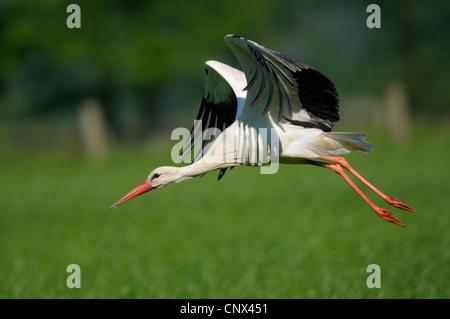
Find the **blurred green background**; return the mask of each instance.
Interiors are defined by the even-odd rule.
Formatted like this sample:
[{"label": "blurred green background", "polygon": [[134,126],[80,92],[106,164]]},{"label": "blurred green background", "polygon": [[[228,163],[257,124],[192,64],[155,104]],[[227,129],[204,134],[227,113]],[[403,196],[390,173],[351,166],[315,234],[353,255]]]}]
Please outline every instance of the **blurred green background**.
[{"label": "blurred green background", "polygon": [[[381,8],[381,29],[369,29],[366,25],[368,1],[210,1],[67,1],[45,0],[32,2],[0,0],[0,267],[0,298],[448,298],[450,285],[449,186],[450,173],[448,167],[450,82],[449,35],[450,2],[446,1],[375,1]],[[239,66],[222,38],[229,33],[238,34],[312,65],[333,80],[340,95],[342,120],[334,126],[337,131],[365,131],[376,148],[370,156],[351,154],[346,158],[360,173],[386,193],[415,207],[417,214],[391,210],[407,226],[403,229],[380,219],[336,174],[315,167],[282,166],[276,175],[261,175],[256,168],[235,168],[218,183],[216,173],[146,194],[112,211],[108,207],[146,177],[154,167],[171,164],[171,131],[178,126],[190,128],[200,103],[204,79],[203,62],[212,59]],[[81,7],[81,29],[68,29],[66,7],[73,2]],[[381,289],[368,289],[366,266],[375,263],[381,266]],[[81,266],[81,289],[69,289],[66,285],[68,264]],[[388,208],[381,200],[366,192],[378,205]]]}]

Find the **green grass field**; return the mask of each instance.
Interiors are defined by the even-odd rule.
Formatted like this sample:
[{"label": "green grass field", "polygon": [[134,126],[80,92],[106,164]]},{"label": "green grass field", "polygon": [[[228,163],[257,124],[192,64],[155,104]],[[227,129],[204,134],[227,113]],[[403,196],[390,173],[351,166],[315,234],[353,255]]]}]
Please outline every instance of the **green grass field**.
[{"label": "green grass field", "polygon": [[[401,228],[378,217],[339,176],[331,171],[311,166],[282,165],[276,175],[261,175],[258,168],[235,168],[217,183],[217,172],[143,195],[115,209],[108,207],[144,179],[154,167],[170,164],[170,152],[172,144],[158,145],[147,144],[113,151],[105,162],[90,165],[75,154],[54,152],[45,154],[10,153],[0,156],[1,171],[0,298],[448,298],[450,290],[450,212],[449,205],[450,183],[449,156],[450,136],[447,128],[417,128],[407,146],[396,148],[381,135],[371,134],[368,139],[376,145],[372,155],[350,154],[347,159],[354,168],[388,195],[399,198],[416,209],[416,214],[395,209],[391,210],[407,227]],[[68,264],[78,264],[81,268],[81,289],[69,289],[66,285]],[[368,264],[378,264],[381,269],[381,288],[369,289],[366,284]],[[388,208],[387,204],[357,183],[380,206]]]}]

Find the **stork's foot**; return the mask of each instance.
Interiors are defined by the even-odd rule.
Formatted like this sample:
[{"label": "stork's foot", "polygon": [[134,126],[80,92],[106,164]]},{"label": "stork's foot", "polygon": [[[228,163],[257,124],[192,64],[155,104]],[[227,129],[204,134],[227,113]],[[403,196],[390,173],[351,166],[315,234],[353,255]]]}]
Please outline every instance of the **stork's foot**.
[{"label": "stork's foot", "polygon": [[392,206],[400,209],[415,213],[416,211],[410,206],[404,203],[398,199],[389,197],[389,198],[386,199],[386,202]]},{"label": "stork's foot", "polygon": [[392,214],[389,210],[382,208],[377,207],[373,207],[374,211],[382,218],[399,226],[404,227],[404,225],[395,217]]},{"label": "stork's foot", "polygon": [[[394,207],[407,211],[415,213],[415,210],[410,206],[404,203],[398,199],[389,197],[375,187],[365,179],[349,165],[347,161],[342,157],[338,157],[319,155],[318,158],[319,159],[339,164],[346,169],[353,175],[357,178],[383,199],[389,204]],[[327,167],[325,164],[321,166]],[[333,167],[328,167],[331,168]]]}]

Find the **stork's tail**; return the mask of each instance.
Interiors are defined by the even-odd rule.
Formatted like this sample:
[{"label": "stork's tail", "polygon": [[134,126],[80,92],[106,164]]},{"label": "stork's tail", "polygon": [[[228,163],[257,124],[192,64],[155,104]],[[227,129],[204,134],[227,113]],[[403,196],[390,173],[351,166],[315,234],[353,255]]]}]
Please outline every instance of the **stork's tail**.
[{"label": "stork's tail", "polygon": [[369,143],[363,140],[368,136],[366,134],[351,132],[328,132],[323,134],[341,144],[350,151],[354,151],[360,153],[368,154],[372,152],[373,144]]}]

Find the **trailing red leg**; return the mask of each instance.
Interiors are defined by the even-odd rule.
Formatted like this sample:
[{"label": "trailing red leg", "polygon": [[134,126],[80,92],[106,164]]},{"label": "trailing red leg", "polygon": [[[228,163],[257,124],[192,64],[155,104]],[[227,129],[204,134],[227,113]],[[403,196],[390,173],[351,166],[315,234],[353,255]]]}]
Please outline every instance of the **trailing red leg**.
[{"label": "trailing red leg", "polygon": [[314,161],[311,160],[306,163],[314,165],[331,169],[340,175],[358,194],[379,216],[386,220],[396,224],[400,226],[405,227],[397,218],[393,216],[391,212],[383,208],[381,208],[375,205],[353,182],[345,173],[340,164],[336,163],[329,163]]},{"label": "trailing red leg", "polygon": [[318,158],[319,159],[331,162],[336,163],[348,170],[352,174],[388,203],[392,206],[397,208],[415,213],[415,210],[410,206],[404,203],[398,199],[389,197],[375,187],[364,178],[355,170],[353,169],[343,157],[339,157],[319,155]]}]

